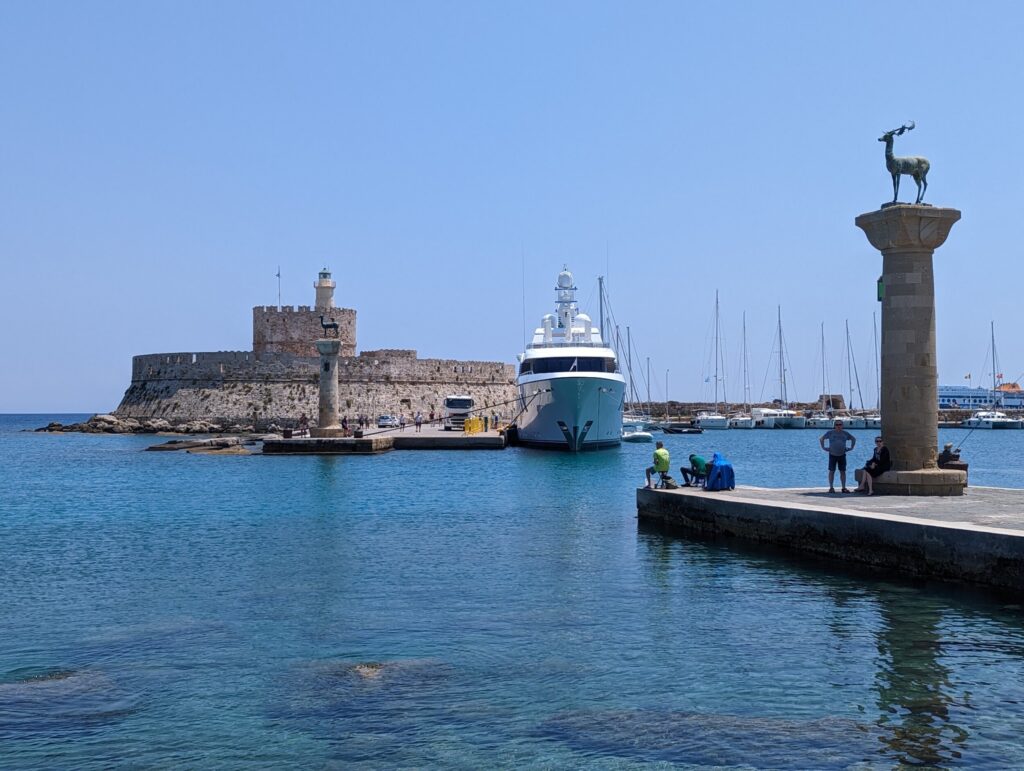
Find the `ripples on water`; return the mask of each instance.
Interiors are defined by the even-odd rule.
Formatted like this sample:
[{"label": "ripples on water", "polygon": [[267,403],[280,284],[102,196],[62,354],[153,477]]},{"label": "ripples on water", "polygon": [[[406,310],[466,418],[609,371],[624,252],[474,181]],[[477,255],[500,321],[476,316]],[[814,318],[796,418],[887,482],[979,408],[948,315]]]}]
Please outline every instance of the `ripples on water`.
[{"label": "ripples on water", "polygon": [[[678,538],[636,527],[634,493],[652,447],[639,445],[580,457],[531,451],[400,453],[374,458],[274,458],[139,452],[153,437],[25,434],[13,429],[46,424],[49,417],[0,418],[0,755],[14,767],[201,766],[487,767],[494,766],[861,768],[883,766],[1020,766],[1024,760],[1024,627],[1020,607],[961,588],[880,576],[735,543]],[[668,437],[676,467],[690,450],[722,449],[734,460],[742,483],[821,486],[825,466],[813,432],[730,432],[722,436]],[[1024,432],[968,438],[973,482],[1015,487],[1023,472],[998,465],[1024,440]]]}]

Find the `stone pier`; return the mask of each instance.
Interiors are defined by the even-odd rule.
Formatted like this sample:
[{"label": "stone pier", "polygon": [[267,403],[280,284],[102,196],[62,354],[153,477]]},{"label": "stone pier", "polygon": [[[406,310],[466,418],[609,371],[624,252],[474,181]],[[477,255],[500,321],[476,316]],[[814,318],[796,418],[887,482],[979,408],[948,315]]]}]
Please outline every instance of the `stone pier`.
[{"label": "stone pier", "polygon": [[339,387],[338,370],[341,339],[318,339],[314,343],[320,355],[319,388],[319,404],[318,427],[309,431],[312,437],[324,437],[341,435],[341,428],[338,422],[339,406]]},{"label": "stone pier", "polygon": [[880,493],[915,495],[962,495],[966,480],[965,472],[939,470],[936,465],[938,412],[933,251],[944,243],[953,225],[962,215],[957,209],[896,203],[858,216],[854,223],[863,230],[872,246],[882,252],[881,369],[881,403],[882,435],[892,455],[893,469],[877,479],[873,487]]}]

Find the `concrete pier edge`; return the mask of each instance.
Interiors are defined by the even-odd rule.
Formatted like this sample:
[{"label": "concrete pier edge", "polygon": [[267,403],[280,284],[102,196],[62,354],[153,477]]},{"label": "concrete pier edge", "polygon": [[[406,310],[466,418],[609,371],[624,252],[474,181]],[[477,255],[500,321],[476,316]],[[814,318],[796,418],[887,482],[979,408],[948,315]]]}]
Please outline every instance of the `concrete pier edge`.
[{"label": "concrete pier edge", "polygon": [[[638,519],[685,531],[746,539],[845,562],[889,569],[914,576],[965,582],[1008,590],[1024,590],[1024,530],[986,526],[965,520],[949,521],[844,507],[842,498],[819,503],[796,503],[771,497],[772,490],[742,487],[727,493],[710,493],[685,489],[668,491],[639,488],[636,494]],[[1024,491],[1000,491],[1019,500],[1024,513]]]}]

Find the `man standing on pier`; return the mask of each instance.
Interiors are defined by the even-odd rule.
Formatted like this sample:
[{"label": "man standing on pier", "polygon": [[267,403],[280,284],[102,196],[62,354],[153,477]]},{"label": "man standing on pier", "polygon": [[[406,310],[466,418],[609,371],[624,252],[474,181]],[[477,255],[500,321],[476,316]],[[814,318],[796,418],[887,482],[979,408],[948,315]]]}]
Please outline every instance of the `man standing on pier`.
[{"label": "man standing on pier", "polygon": [[834,484],[834,476],[836,468],[839,468],[842,494],[851,492],[846,486],[846,453],[850,451],[855,447],[856,441],[855,437],[843,429],[843,420],[835,420],[833,428],[820,437],[819,442],[823,450],[827,451],[829,455],[828,475],[829,487],[829,493],[835,493]]}]

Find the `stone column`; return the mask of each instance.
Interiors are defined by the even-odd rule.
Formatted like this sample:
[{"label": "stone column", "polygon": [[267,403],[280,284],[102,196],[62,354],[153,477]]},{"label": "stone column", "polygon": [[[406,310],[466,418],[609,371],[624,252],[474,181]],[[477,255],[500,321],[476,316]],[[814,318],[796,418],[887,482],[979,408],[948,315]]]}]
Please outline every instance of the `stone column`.
[{"label": "stone column", "polygon": [[341,339],[319,339],[314,342],[320,355],[319,390],[319,411],[318,428],[311,430],[311,436],[328,436],[340,434],[340,426],[338,421],[339,405],[339,354],[341,346]]},{"label": "stone column", "polygon": [[882,434],[893,458],[893,471],[876,481],[875,489],[880,492],[925,495],[962,494],[966,476],[961,472],[941,471],[936,467],[938,411],[933,251],[944,243],[953,225],[962,216],[958,210],[924,205],[896,204],[858,216],[854,223],[863,230],[872,246],[881,251],[883,259],[882,278],[883,292],[881,319],[881,406]]}]

